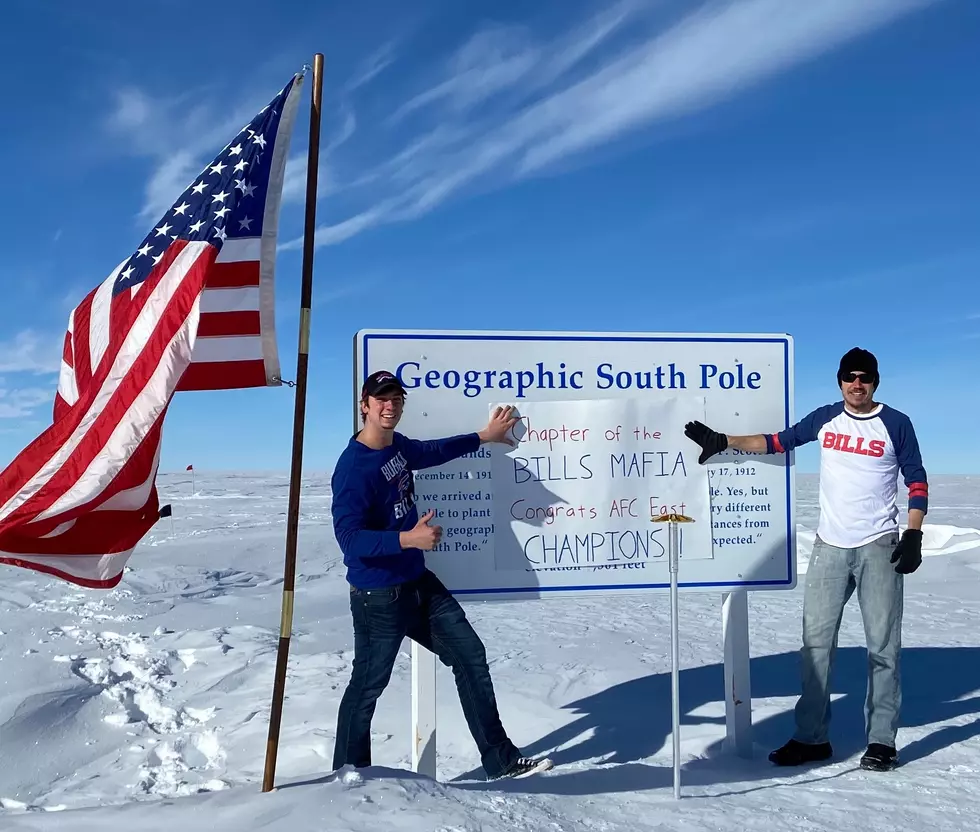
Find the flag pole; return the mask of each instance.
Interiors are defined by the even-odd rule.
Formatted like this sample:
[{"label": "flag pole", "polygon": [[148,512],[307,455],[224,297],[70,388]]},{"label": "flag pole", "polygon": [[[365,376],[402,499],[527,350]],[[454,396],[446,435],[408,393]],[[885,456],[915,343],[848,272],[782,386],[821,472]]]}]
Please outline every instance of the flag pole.
[{"label": "flag pole", "polygon": [[292,623],[303,447],[312,297],[313,263],[322,92],[323,54],[314,55],[308,159],[300,318],[290,486],[289,493],[281,621],[262,792],[273,790]]}]

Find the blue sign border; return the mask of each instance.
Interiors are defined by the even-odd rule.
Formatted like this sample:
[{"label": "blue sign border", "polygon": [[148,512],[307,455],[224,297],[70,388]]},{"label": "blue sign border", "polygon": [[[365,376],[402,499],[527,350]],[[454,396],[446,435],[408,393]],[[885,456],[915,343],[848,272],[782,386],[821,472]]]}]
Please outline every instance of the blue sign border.
[{"label": "blue sign border", "polygon": [[[423,331],[403,332],[355,334],[355,341],[362,339],[362,384],[369,373],[369,342],[400,340],[465,341],[532,341],[612,343],[619,342],[726,343],[770,343],[783,345],[784,377],[784,429],[790,427],[789,337],[741,337],[625,335],[548,335],[489,333],[485,334],[430,333]],[[786,555],[787,578],[769,581],[721,582],[679,582],[678,587],[703,588],[745,588],[790,587],[794,582],[793,575],[796,558],[796,533],[792,509],[793,499],[791,453],[785,453],[787,550]],[[669,582],[659,583],[585,586],[535,587],[506,587],[487,589],[449,590],[455,595],[492,595],[557,592],[620,591],[669,588]]]}]

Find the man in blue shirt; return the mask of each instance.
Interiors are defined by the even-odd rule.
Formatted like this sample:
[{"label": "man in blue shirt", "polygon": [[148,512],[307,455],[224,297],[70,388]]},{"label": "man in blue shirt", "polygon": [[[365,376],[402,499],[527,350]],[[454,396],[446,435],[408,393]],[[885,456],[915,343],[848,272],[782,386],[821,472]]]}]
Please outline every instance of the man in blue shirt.
[{"label": "man in blue shirt", "polygon": [[[796,731],[791,739],[768,756],[775,765],[796,765],[829,759],[833,752],[829,738],[831,674],[843,611],[852,595],[856,594],[864,625],[869,661],[866,707],[867,750],[860,760],[861,768],[886,771],[897,765],[896,737],[901,705],[900,662],[903,609],[904,576],[915,572],[921,563],[922,524],[928,509],[928,484],[914,427],[908,415],[874,399],[880,380],[877,358],[868,351],[856,347],[842,356],[836,376],[842,399],[815,409],[794,425],[778,433],[732,436],[712,430],[698,421],[687,424],[685,434],[703,449],[699,463],[728,448],[754,453],[784,453],[811,442],[820,442],[819,524],[806,575],[803,615],[802,692],[795,709]],[[899,536],[898,480],[901,475],[908,490],[908,526]]]},{"label": "man in blue shirt", "polygon": [[332,479],[332,514],[335,533],[346,563],[354,630],[354,657],[352,675],[339,708],[333,769],[349,764],[359,767],[371,765],[370,727],[377,701],[386,687],[403,639],[407,636],[435,654],[453,671],[462,708],[488,778],[521,777],[551,768],[551,760],[523,758],[501,725],[484,645],[468,621],[460,604],[425,564],[423,550],[432,550],[441,540],[442,528],[431,524],[434,511],[418,517],[413,471],[436,466],[477,450],[484,443],[514,444],[506,436],[517,421],[512,408],[497,408],[483,431],[428,441],[410,439],[394,431],[403,413],[406,391],[394,374],[379,370],[365,381],[361,394],[362,429],[352,437],[338,461]]}]

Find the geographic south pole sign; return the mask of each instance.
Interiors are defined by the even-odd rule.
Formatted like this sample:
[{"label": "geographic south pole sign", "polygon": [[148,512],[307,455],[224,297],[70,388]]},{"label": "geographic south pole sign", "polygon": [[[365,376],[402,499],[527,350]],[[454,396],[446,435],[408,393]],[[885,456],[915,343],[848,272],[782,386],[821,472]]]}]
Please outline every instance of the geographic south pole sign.
[{"label": "geographic south pole sign", "polygon": [[475,454],[417,474],[415,485],[420,514],[432,508],[445,533],[439,548],[426,554],[427,564],[462,601],[663,590],[669,587],[665,529],[651,524],[651,516],[670,512],[686,514],[696,521],[682,531],[680,590],[793,589],[796,581],[793,454],[765,456],[728,451],[699,466],[697,446],[683,435],[684,422],[697,418],[726,433],[776,432],[792,423],[792,339],[785,335],[719,335],[486,332],[361,331],[355,341],[355,410],[360,384],[367,375],[381,368],[395,372],[409,393],[399,431],[416,438],[432,438],[480,429],[497,403],[515,405],[521,420],[514,431],[518,447],[484,446]]},{"label": "geographic south pole sign", "polygon": [[[683,435],[683,424],[695,418],[729,434],[773,433],[793,423],[793,340],[785,334],[728,334],[363,330],[354,339],[354,428],[360,427],[357,399],[365,376],[381,368],[395,372],[409,393],[399,432],[418,439],[432,438],[479,430],[495,405],[515,405],[520,419],[514,431],[515,448],[491,444],[466,457],[416,473],[415,490],[420,514],[432,508],[445,533],[438,549],[426,553],[427,565],[460,600],[514,600],[663,592],[670,588],[666,526],[650,522],[658,514],[686,514],[696,522],[680,527],[678,590],[722,593],[729,737],[741,754],[749,746],[748,631],[745,591],[793,589],[797,580],[793,454],[757,455],[730,450],[699,466],[699,448]],[[412,762],[419,763],[425,753],[416,747]]]}]

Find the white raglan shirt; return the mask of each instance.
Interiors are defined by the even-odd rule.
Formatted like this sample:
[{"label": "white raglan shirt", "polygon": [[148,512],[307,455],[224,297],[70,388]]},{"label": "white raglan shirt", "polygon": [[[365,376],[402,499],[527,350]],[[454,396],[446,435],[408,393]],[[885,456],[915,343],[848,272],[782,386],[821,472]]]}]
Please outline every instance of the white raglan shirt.
[{"label": "white raglan shirt", "polygon": [[899,511],[897,506],[898,480],[901,474],[909,491],[908,508],[928,511],[928,485],[914,429],[908,416],[882,403],[869,414],[853,414],[845,409],[844,401],[820,407],[786,430],[766,436],[769,453],[786,452],[813,441],[820,442],[819,519],[817,534],[824,542],[840,548],[855,548],[898,530]]}]

